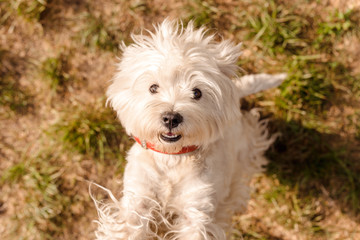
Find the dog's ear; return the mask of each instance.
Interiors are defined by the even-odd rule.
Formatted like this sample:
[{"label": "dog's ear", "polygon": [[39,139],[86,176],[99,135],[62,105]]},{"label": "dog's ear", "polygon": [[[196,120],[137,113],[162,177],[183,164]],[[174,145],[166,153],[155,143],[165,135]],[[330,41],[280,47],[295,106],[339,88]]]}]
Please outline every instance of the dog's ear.
[{"label": "dog's ear", "polygon": [[241,51],[241,43],[236,45],[230,41],[228,40],[223,40],[223,41],[219,43],[214,46],[215,54],[215,60],[221,72],[223,73],[230,78],[236,75],[239,68],[237,65],[237,61],[242,52]]}]

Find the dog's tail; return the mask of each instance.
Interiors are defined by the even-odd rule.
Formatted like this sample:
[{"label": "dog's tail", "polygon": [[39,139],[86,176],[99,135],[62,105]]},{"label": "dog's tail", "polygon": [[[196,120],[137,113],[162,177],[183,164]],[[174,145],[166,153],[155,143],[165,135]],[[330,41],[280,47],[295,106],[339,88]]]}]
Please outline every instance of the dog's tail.
[{"label": "dog's tail", "polygon": [[286,73],[276,74],[273,75],[269,74],[262,73],[260,74],[256,74],[246,75],[240,78],[234,79],[234,82],[236,86],[240,91],[240,98],[245,97],[252,94],[272,88],[279,86],[282,82],[286,79],[287,75]]}]

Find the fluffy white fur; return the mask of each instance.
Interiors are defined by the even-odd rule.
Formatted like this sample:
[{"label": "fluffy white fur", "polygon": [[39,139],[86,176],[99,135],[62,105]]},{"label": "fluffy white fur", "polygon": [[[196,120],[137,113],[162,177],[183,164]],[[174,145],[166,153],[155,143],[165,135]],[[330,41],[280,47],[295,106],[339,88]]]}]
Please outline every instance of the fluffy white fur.
[{"label": "fluffy white fur", "polygon": [[[247,76],[240,78],[236,77],[237,67],[236,62],[240,54],[240,46],[226,40],[215,42],[213,35],[206,35],[205,28],[195,29],[191,23],[186,28],[176,22],[165,20],[162,24],[158,25],[154,33],[132,36],[134,43],[128,46],[123,46],[123,55],[118,66],[118,70],[107,92],[108,102],[117,113],[120,120],[127,133],[152,144],[161,151],[170,153],[180,151],[184,146],[197,145],[198,149],[189,153],[177,155],[158,153],[135,143],[129,151],[123,181],[124,185],[122,198],[118,200],[107,190],[112,200],[111,204],[95,201],[99,216],[96,238],[100,240],[133,239],[143,240],[152,239],[207,240],[213,239],[224,240],[230,228],[232,214],[244,212],[249,198],[249,183],[253,175],[261,170],[266,161],[263,155],[276,137],[268,137],[266,121],[260,121],[256,111],[241,112],[239,98],[280,84],[286,76],[281,74],[272,76],[265,74]],[[183,121],[171,132],[182,136],[179,141],[170,143],[163,140],[160,135],[170,131],[162,124],[161,117],[164,112],[175,112],[183,115]],[[194,99],[194,88],[201,89],[202,95],[201,99]],[[150,93],[149,87],[156,83],[159,87],[156,94]]]}]

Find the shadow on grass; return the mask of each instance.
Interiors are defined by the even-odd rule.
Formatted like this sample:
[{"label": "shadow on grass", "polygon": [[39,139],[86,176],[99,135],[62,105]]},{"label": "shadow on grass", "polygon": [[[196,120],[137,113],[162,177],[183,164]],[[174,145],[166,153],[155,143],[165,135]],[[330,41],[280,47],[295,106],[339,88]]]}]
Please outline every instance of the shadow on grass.
[{"label": "shadow on grass", "polygon": [[344,138],[339,135],[322,133],[316,130],[304,127],[299,123],[293,121],[287,122],[278,119],[273,121],[271,125],[272,131],[279,131],[283,135],[276,141],[272,150],[268,151],[268,156],[270,160],[267,169],[267,174],[272,175],[276,175],[281,184],[287,185],[298,190],[299,198],[308,199],[309,197],[330,196],[331,198],[342,211],[359,222],[360,204],[360,141],[354,137]]}]

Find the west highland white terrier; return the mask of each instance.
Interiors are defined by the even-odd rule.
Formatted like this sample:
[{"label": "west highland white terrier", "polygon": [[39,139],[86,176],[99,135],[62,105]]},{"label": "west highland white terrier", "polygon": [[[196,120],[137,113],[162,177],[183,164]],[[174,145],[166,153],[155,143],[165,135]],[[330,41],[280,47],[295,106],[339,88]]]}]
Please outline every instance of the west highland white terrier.
[{"label": "west highland white terrier", "polygon": [[227,40],[216,42],[213,35],[208,35],[205,28],[195,29],[191,22],[186,28],[179,22],[166,20],[155,27],[155,32],[131,36],[134,42],[128,46],[123,45],[123,54],[116,73],[107,92],[108,102],[115,111],[127,133],[136,141],[127,154],[127,163],[123,180],[123,195],[119,201],[108,191],[113,201],[109,204],[95,201],[99,216],[96,238],[100,240],[131,239],[141,240],[154,239],[204,240],[215,239],[222,240],[227,238],[231,225],[231,215],[243,212],[246,208],[250,193],[249,183],[254,174],[260,172],[266,163],[264,154],[276,137],[268,134],[266,121],[260,121],[256,111],[244,112],[240,111],[240,98],[278,85],[285,79],[285,74],[270,75],[266,74],[248,75],[241,78],[237,77],[237,60],[241,53],[240,44],[236,45]]}]

